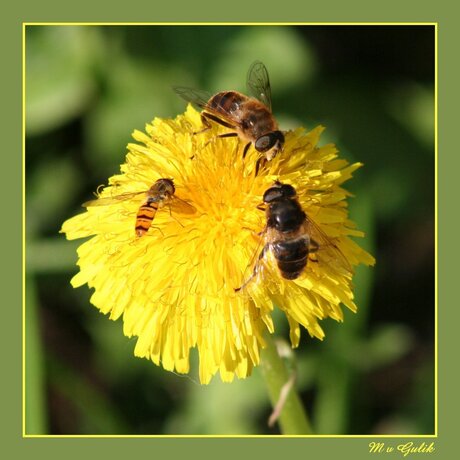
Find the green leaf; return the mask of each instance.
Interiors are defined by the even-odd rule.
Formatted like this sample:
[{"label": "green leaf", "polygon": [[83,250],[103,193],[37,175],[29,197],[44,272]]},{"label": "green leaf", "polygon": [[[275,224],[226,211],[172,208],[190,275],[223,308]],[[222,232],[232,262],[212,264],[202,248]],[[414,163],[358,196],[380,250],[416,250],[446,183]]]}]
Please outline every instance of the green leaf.
[{"label": "green leaf", "polygon": [[94,27],[48,26],[27,26],[26,33],[26,126],[28,135],[37,135],[59,127],[81,113],[92,101],[96,86],[93,69],[94,59],[100,48],[99,29]]},{"label": "green leaf", "polygon": [[[232,89],[246,92],[246,77],[249,66],[254,60],[260,60],[265,64],[269,72],[273,95],[279,94],[298,84],[305,84],[312,79],[316,71],[316,59],[307,42],[291,27],[252,27],[242,28],[240,34],[227,44],[226,48],[222,53],[223,57],[214,68],[212,85],[219,90]],[[235,88],[235,82],[240,82],[239,87]]]}]

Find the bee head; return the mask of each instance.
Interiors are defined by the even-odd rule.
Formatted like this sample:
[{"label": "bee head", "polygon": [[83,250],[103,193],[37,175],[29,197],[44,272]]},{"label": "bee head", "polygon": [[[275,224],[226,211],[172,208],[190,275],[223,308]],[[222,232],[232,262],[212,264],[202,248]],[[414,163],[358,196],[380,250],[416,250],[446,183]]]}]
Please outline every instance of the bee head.
[{"label": "bee head", "polygon": [[296,197],[296,191],[294,187],[288,184],[284,184],[278,181],[276,181],[274,185],[265,191],[263,197],[263,201],[268,204],[276,201],[281,200],[288,198],[292,198]]},{"label": "bee head", "polygon": [[175,192],[175,188],[174,184],[173,179],[166,178],[162,178],[158,180],[157,179],[156,183],[158,186],[158,191],[162,194],[168,194],[173,195]]},{"label": "bee head", "polygon": [[272,131],[261,136],[257,139],[254,145],[256,150],[259,152],[264,153],[268,161],[274,158],[278,152],[282,149],[285,140],[284,135],[281,131]]}]

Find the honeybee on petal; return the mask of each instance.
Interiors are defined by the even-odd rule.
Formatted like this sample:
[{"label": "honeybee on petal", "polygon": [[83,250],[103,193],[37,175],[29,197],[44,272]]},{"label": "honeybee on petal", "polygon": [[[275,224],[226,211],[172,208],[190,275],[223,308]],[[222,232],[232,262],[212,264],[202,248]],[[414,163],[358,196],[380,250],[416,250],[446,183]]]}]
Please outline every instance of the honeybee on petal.
[{"label": "honeybee on petal", "polygon": [[250,67],[247,76],[247,85],[249,96],[236,91],[222,91],[213,95],[207,92],[185,87],[176,86],[172,89],[184,99],[196,105],[202,109],[201,118],[204,128],[200,133],[213,127],[210,122],[215,122],[228,128],[233,131],[217,136],[223,138],[239,136],[246,143],[243,152],[243,160],[251,145],[262,154],[256,162],[256,176],[261,165],[271,160],[282,150],[285,140],[283,132],[279,130],[277,122],[272,113],[271,104],[271,90],[268,72],[264,64],[256,60]]},{"label": "honeybee on petal", "polygon": [[255,264],[252,275],[235,291],[239,291],[260,274],[267,255],[271,253],[275,259],[279,273],[285,280],[293,280],[299,278],[306,268],[311,254],[315,254],[320,250],[327,254],[327,263],[332,263],[346,273],[351,274],[352,268],[343,254],[329,237],[307,216],[298,200],[296,191],[293,186],[276,181],[274,185],[265,191],[263,199],[266,215],[266,225],[261,234],[264,238],[264,246]]},{"label": "honeybee on petal", "polygon": [[184,214],[194,214],[196,210],[193,205],[175,196],[175,188],[173,179],[163,178],[159,178],[147,191],[133,192],[125,193],[111,197],[103,197],[83,203],[83,207],[110,205],[122,201],[129,200],[139,195],[143,194],[146,196],[145,201],[140,206],[136,216],[135,227],[135,233],[137,237],[142,237],[147,233],[151,226],[156,214],[157,210],[167,205],[171,209]]}]

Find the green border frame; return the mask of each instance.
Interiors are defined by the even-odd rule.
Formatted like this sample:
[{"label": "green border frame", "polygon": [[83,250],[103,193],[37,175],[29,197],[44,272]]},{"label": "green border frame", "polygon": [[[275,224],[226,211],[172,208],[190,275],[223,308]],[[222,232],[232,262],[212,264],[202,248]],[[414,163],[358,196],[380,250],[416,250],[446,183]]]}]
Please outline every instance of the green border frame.
[{"label": "green border frame", "polygon": [[[243,21],[253,24],[257,21],[272,24],[291,22],[294,15],[296,23],[358,23],[437,24],[440,48],[438,56],[443,58],[438,68],[442,78],[437,92],[443,104],[440,118],[443,122],[443,138],[438,140],[436,129],[436,144],[443,155],[437,159],[436,170],[438,177],[436,198],[440,211],[444,212],[444,205],[455,197],[446,190],[455,169],[450,163],[455,157],[447,147],[454,141],[448,137],[448,133],[455,133],[455,129],[448,129],[457,119],[455,105],[452,97],[457,91],[458,74],[455,44],[458,40],[453,11],[429,10],[418,3],[413,5],[390,1],[380,5],[365,2],[343,3],[334,8],[329,2],[321,12],[318,6],[306,5],[296,1],[283,4],[284,11],[270,10],[269,6],[262,11],[258,6],[238,8],[238,1],[230,5],[225,18],[216,16],[215,9],[223,7],[211,2],[208,8],[191,5],[169,15],[164,5],[160,6],[144,1],[134,9],[131,4],[118,6],[111,4],[110,9],[84,1],[74,5],[65,5],[50,1],[35,5],[16,14],[10,10],[4,17],[8,20],[1,32],[6,37],[0,41],[4,47],[3,98],[9,110],[4,112],[8,138],[4,137],[7,165],[12,167],[15,174],[7,174],[1,185],[6,188],[3,196],[10,196],[12,190],[17,190],[18,202],[7,203],[7,219],[3,239],[10,242],[3,259],[8,261],[9,273],[14,276],[14,282],[5,284],[8,302],[4,303],[5,312],[12,317],[14,327],[5,327],[2,335],[4,360],[9,365],[4,375],[15,377],[4,390],[3,419],[8,422],[3,430],[4,446],[11,453],[27,455],[29,449],[33,449],[30,455],[51,457],[64,455],[70,459],[90,451],[93,457],[109,448],[113,456],[138,455],[192,455],[209,456],[242,455],[239,451],[228,447],[238,447],[248,454],[254,453],[276,457],[288,453],[305,456],[353,455],[353,459],[369,456],[369,442],[380,441],[393,446],[414,440],[416,446],[423,442],[429,444],[434,440],[427,436],[422,439],[387,439],[382,436],[364,438],[359,436],[294,439],[290,438],[212,439],[207,438],[181,439],[177,438],[123,439],[111,439],[117,446],[102,446],[94,439],[48,439],[35,440],[22,437],[21,378],[22,365],[21,354],[21,299],[24,295],[22,269],[24,264],[23,235],[12,222],[22,222],[24,218],[22,193],[20,189],[24,172],[21,154],[21,94],[22,24],[38,22],[123,22],[133,21],[178,23],[187,21],[239,23]],[[436,424],[435,451],[429,455],[437,455],[448,450],[449,444],[454,450],[453,423],[456,401],[454,366],[448,366],[449,354],[443,356],[439,370],[441,374],[437,393],[441,395],[441,421]],[[448,269],[443,260],[442,268],[435,270],[443,291],[437,289],[436,298],[444,301],[442,310],[458,316],[458,308],[449,308],[450,292],[447,288],[455,275],[455,268]],[[452,225],[439,229],[438,212],[436,218],[437,254],[442,255],[446,244],[453,243],[453,234],[457,226]],[[453,318],[442,323],[438,343],[441,350],[449,350],[443,346],[453,333],[456,322]],[[444,373],[449,367],[452,374],[447,377]],[[439,402],[435,415],[438,422]],[[450,404],[443,405],[447,395]],[[131,447],[130,442],[136,442],[135,450]],[[3,324],[9,325],[9,316]],[[446,58],[452,52],[452,60]]]}]

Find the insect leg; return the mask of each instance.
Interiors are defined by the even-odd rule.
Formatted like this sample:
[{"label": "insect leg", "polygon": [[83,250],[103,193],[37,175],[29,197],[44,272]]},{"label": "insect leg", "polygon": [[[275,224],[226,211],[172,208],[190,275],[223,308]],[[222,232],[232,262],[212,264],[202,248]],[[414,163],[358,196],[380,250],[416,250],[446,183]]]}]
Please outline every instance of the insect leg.
[{"label": "insect leg", "polygon": [[244,148],[243,155],[242,159],[243,158],[244,161],[246,155],[248,151],[250,146],[251,146],[251,142],[249,142],[249,144],[248,142]]},{"label": "insect leg", "polygon": [[320,246],[316,241],[310,238],[310,240],[308,248],[308,260],[309,260],[314,263],[318,263],[319,262],[316,256],[313,257],[315,258],[310,257],[310,255],[315,253],[319,250]]},{"label": "insect leg", "polygon": [[264,256],[268,248],[268,244],[264,246],[264,247],[259,255],[258,259],[254,267],[254,269],[252,274],[239,288],[235,288],[233,291],[238,292],[248,285],[251,280],[258,274],[260,261]]},{"label": "insect leg", "polygon": [[262,167],[266,165],[267,161],[265,157],[259,157],[259,158],[256,163],[255,174],[257,176],[259,171],[261,167],[262,165]]},{"label": "insect leg", "polygon": [[185,227],[171,212],[171,209],[169,209],[170,213],[170,217],[176,221],[182,228],[186,228]]},{"label": "insect leg", "polygon": [[[209,119],[215,122],[231,129],[235,129],[235,127],[229,123],[211,114],[206,112],[201,112],[201,119],[205,127],[205,128],[198,132],[193,133],[198,134],[206,131],[211,129],[212,125],[210,124]],[[215,136],[217,137],[222,138],[231,137],[235,137],[239,134],[233,131],[232,133],[227,133]],[[213,138],[209,139],[204,146],[205,147],[211,142]]]},{"label": "insect leg", "polygon": [[216,138],[223,138],[236,137],[239,135],[235,132],[231,132],[233,133],[228,133],[217,135],[217,136],[210,139],[204,144],[204,148],[205,147],[212,141]]},{"label": "insect leg", "polygon": [[231,129],[235,129],[235,126],[216,116],[207,112],[202,112],[201,117],[203,123],[206,127],[206,130],[211,128],[211,123],[210,125],[209,120],[211,120],[221,125]]},{"label": "insect leg", "polygon": [[206,116],[207,114],[204,112],[202,112],[201,115],[201,121],[204,127],[204,128],[199,131],[193,132],[194,135],[200,134],[212,128],[212,126],[209,122]]},{"label": "insect leg", "polygon": [[316,241],[310,238],[310,242],[309,251],[310,253],[314,253],[317,252],[320,246],[319,245]]},{"label": "insect leg", "polygon": [[237,137],[238,135],[238,133],[234,132],[230,132],[232,133],[228,133],[217,135],[218,138],[224,138],[233,137]]}]

